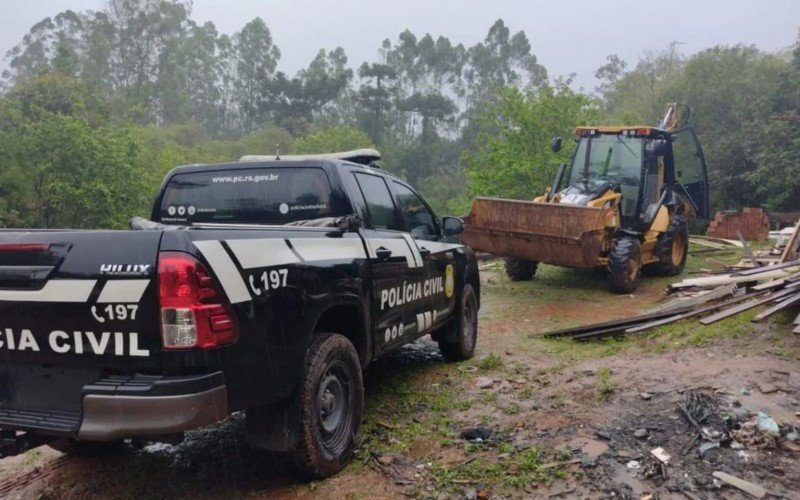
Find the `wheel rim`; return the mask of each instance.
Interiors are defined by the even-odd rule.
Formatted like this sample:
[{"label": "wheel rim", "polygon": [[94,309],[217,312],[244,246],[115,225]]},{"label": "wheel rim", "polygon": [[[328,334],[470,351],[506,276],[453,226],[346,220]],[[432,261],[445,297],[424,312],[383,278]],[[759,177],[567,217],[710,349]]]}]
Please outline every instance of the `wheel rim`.
[{"label": "wheel rim", "polygon": [[680,266],[683,261],[685,249],[684,235],[681,233],[676,234],[676,235],[672,245],[671,253],[672,255],[672,263],[676,266]]},{"label": "wheel rim", "polygon": [[471,295],[470,297],[463,301],[461,313],[461,323],[462,329],[461,336],[464,347],[466,351],[470,351],[474,349],[476,334],[476,312],[474,302]]},{"label": "wheel rim", "polygon": [[323,447],[334,456],[338,456],[346,450],[349,440],[352,426],[353,386],[352,374],[347,366],[342,362],[337,360],[330,364],[321,379],[317,390],[316,421]]}]

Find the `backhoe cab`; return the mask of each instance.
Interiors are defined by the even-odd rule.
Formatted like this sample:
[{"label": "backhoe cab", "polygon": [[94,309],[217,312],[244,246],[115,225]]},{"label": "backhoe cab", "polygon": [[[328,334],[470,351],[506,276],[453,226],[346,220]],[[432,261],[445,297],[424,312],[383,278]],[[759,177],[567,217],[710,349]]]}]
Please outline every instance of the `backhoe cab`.
[{"label": "backhoe cab", "polygon": [[[685,263],[688,244],[688,222],[691,217],[708,217],[708,194],[706,169],[701,146],[692,126],[680,127],[679,106],[670,104],[660,126],[590,126],[576,128],[577,146],[568,165],[561,165],[552,186],[531,202],[478,198],[474,202],[462,240],[475,249],[506,256],[506,271],[513,280],[531,279],[539,262],[574,267],[606,267],[612,291],[630,294],[637,286],[642,268],[657,275],[674,275],[680,273]],[[557,138],[551,143],[554,150],[560,149],[561,141]]]}]

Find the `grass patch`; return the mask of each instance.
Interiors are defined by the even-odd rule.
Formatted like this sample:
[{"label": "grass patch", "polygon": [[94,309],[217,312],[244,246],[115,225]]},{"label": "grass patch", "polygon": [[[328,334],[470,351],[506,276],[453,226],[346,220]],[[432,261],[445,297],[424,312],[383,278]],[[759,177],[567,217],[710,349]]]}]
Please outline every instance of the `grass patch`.
[{"label": "grass patch", "polygon": [[504,495],[516,490],[517,494],[520,490],[533,484],[550,485],[556,480],[564,478],[566,474],[558,467],[550,465],[543,467],[547,462],[556,461],[557,455],[549,455],[545,447],[534,447],[518,452],[511,447],[503,447],[501,453],[509,454],[507,458],[501,461],[496,460],[492,457],[481,456],[468,463],[451,467],[434,467],[431,472],[439,490],[451,493],[459,492],[463,487],[463,482],[469,482],[479,486],[490,485],[494,495]]},{"label": "grass patch", "polygon": [[604,367],[597,370],[597,396],[598,400],[603,401],[607,400],[615,391],[615,384],[611,378],[611,374],[608,368]]},{"label": "grass patch", "polygon": [[493,370],[499,368],[503,366],[503,361],[499,356],[492,352],[485,357],[479,362],[477,366],[483,371],[488,371]]}]

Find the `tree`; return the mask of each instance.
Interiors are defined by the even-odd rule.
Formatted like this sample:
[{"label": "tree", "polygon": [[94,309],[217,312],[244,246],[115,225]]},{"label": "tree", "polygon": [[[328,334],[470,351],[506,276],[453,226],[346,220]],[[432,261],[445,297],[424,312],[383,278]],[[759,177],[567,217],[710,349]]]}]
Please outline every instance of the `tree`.
[{"label": "tree", "polygon": [[383,143],[388,126],[387,115],[392,108],[393,84],[397,77],[396,72],[387,64],[374,63],[370,64],[364,62],[358,70],[362,83],[359,88],[356,101],[360,107],[358,118],[359,124],[369,135],[374,143],[379,145]]},{"label": "tree", "polygon": [[310,154],[317,154],[351,150],[363,148],[376,148],[367,134],[360,130],[345,126],[336,126],[327,128],[313,133],[295,142],[295,152],[299,154],[305,153]]},{"label": "tree", "polygon": [[325,112],[326,108],[337,99],[348,86],[354,72],[346,66],[347,58],[343,49],[338,48],[328,52],[322,49],[306,69],[301,70],[295,77],[290,79],[282,72],[278,72],[274,79],[262,81],[262,91],[263,99],[260,103],[260,108],[263,113],[269,113],[274,122],[285,128],[298,137],[306,133],[315,116]]},{"label": "tree", "polygon": [[248,133],[265,122],[264,111],[262,104],[264,100],[264,85],[271,80],[280,57],[280,50],[273,45],[270,31],[261,18],[256,18],[247,24],[234,36],[234,42],[236,62],[235,97],[244,130]]},{"label": "tree", "polygon": [[465,152],[464,157],[470,193],[474,195],[529,199],[542,193],[545,187],[551,183],[558,163],[567,161],[571,152],[566,148],[559,153],[553,153],[549,147],[553,136],[571,137],[575,126],[579,124],[596,122],[599,115],[598,103],[590,97],[573,91],[562,81],[553,86],[543,85],[539,89],[525,92],[515,88],[507,88],[500,91],[498,102],[490,103],[478,119],[482,129],[478,137],[478,149],[474,152]]}]

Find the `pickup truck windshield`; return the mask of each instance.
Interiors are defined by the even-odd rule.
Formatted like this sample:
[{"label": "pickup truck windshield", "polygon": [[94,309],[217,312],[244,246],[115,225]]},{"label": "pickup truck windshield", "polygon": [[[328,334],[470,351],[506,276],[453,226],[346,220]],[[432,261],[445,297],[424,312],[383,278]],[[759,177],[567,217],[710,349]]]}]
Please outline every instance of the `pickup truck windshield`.
[{"label": "pickup truck windshield", "polygon": [[278,167],[228,171],[184,173],[174,176],[166,187],[160,208],[160,223],[253,223],[281,225],[297,221],[344,215],[331,204],[331,185],[326,174],[322,169],[310,167]]}]

